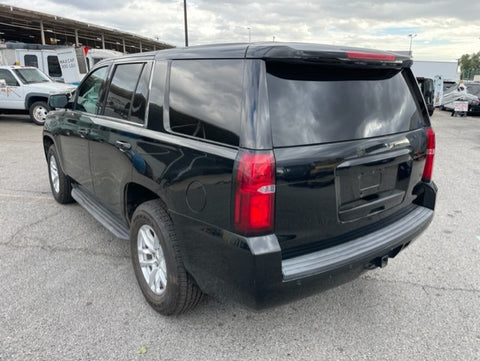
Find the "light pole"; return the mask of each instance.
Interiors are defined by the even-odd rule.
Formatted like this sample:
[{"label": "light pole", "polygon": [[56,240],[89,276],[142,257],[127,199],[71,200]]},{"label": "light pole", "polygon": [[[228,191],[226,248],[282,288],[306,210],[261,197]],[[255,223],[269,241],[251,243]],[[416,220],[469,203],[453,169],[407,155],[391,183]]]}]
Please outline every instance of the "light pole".
[{"label": "light pole", "polygon": [[419,34],[413,33],[407,35],[410,37],[409,53],[410,57],[412,54],[412,44],[413,38],[417,36]]},{"label": "light pole", "polygon": [[184,0],[184,20],[185,38],[185,47],[188,47],[188,34],[187,17],[187,7],[186,0]]},{"label": "light pole", "polygon": [[248,31],[248,42],[251,43],[251,28],[249,27],[247,27]]}]

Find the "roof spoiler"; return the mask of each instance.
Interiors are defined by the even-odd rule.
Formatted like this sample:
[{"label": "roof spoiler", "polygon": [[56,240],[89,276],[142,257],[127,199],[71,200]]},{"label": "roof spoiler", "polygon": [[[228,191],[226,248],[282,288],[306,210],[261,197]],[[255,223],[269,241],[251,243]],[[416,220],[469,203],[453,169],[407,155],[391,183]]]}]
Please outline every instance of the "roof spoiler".
[{"label": "roof spoiler", "polygon": [[246,54],[246,58],[259,58],[267,60],[276,60],[296,62],[315,63],[342,64],[349,64],[359,66],[390,68],[401,68],[410,67],[413,63],[412,59],[408,56],[391,52],[380,51],[368,49],[353,48],[347,49],[338,47],[316,46],[305,47],[303,43],[301,47],[291,46],[276,46],[272,44],[258,47],[258,46],[247,49]]}]

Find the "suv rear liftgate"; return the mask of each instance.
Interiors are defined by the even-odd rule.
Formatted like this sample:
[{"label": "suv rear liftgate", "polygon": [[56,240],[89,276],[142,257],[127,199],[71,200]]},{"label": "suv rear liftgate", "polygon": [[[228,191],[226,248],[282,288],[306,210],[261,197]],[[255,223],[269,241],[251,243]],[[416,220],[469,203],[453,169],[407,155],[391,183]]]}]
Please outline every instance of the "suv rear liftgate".
[{"label": "suv rear liftgate", "polygon": [[393,58],[380,56],[368,59],[370,54],[350,53],[343,62],[287,62],[275,59],[266,62],[268,97],[276,170],[275,213],[275,232],[282,251],[282,273],[284,282],[320,274],[354,264],[361,264],[366,268],[385,266],[389,257],[393,257],[427,226],[432,220],[436,188],[430,181],[435,144],[434,135],[420,94],[407,62],[392,62]]}]

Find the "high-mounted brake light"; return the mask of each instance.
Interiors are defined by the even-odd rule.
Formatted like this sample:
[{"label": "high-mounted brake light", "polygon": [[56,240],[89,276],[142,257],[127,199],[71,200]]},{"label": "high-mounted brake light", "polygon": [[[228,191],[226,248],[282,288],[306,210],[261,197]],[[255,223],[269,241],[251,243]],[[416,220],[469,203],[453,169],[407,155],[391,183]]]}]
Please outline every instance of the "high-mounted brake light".
[{"label": "high-mounted brake light", "polygon": [[236,174],[234,216],[234,225],[237,232],[248,235],[273,232],[274,222],[275,175],[275,159],[272,151],[252,152],[241,150],[237,156],[236,165],[237,172]]},{"label": "high-mounted brake light", "polygon": [[430,128],[426,128],[426,157],[424,169],[422,179],[425,182],[430,182],[432,177],[433,167],[435,152],[435,134],[433,128],[429,127]]},{"label": "high-mounted brake light", "polygon": [[370,53],[366,52],[347,52],[347,57],[351,59],[355,59],[374,60],[378,60],[393,61],[396,59],[395,55],[389,54]]}]

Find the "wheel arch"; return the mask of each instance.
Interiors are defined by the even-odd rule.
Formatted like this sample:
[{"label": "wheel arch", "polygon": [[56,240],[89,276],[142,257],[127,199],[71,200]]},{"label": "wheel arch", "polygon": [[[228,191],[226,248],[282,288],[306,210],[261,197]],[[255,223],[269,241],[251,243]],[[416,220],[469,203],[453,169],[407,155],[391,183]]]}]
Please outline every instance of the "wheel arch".
[{"label": "wheel arch", "polygon": [[134,182],[130,182],[125,186],[124,197],[124,207],[125,217],[129,224],[131,223],[132,217],[137,207],[143,203],[151,200],[158,199],[161,203],[166,212],[168,213],[168,209],[167,202],[159,195],[155,192],[140,184]]},{"label": "wheel arch", "polygon": [[[48,153],[48,149],[49,151],[50,146],[55,144],[53,139],[49,136],[47,135],[43,135],[43,145],[45,157],[47,160]],[[58,154],[58,150],[57,148],[57,152]]]},{"label": "wheel arch", "polygon": [[[65,168],[63,162],[63,158],[60,151],[59,152],[59,148],[54,140],[53,135],[52,137],[49,133],[43,135],[43,146],[44,150],[45,158],[48,164],[48,152],[49,148],[53,145],[55,148],[58,158],[59,166],[62,168],[63,172]],[[68,174],[65,173],[65,174],[68,178]]]},{"label": "wheel arch", "polygon": [[25,108],[28,110],[33,103],[37,101],[44,101],[48,103],[48,99],[49,95],[44,93],[28,93],[25,97]]}]

